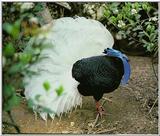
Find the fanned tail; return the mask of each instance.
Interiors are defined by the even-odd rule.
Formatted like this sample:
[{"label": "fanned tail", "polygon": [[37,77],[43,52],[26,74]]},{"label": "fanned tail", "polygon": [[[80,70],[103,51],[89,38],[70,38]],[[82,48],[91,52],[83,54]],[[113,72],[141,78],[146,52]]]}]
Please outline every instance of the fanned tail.
[{"label": "fanned tail", "polygon": [[[61,117],[61,114],[66,113],[70,111],[75,107],[82,104],[82,98],[77,89],[77,85],[80,84],[72,78],[72,74],[71,72],[73,64],[78,60],[83,58],[97,55],[102,54],[103,50],[108,47],[112,48],[114,42],[112,36],[108,30],[99,22],[94,20],[88,19],[81,17],[75,19],[68,17],[62,18],[53,22],[47,26],[49,28],[47,33],[41,34],[37,37],[35,37],[30,41],[29,46],[32,46],[33,43],[39,44],[41,40],[45,44],[49,44],[51,48],[47,48],[41,51],[41,57],[47,57],[34,64],[29,69],[38,73],[38,75],[34,75],[30,77],[26,75],[24,81],[26,83],[25,90],[25,95],[28,100],[32,100],[33,104],[33,110],[39,113],[41,117],[46,121],[48,113],[53,120],[56,115]],[[58,96],[56,90],[62,85],[64,90],[62,95]],[[47,81],[50,85],[50,90],[46,91],[42,84]],[[45,40],[42,39],[45,37]]]}]

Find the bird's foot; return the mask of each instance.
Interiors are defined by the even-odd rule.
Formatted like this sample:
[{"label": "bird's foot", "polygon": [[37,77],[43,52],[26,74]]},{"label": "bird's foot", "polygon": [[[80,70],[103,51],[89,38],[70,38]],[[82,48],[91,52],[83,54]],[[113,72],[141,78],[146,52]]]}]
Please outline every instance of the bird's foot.
[{"label": "bird's foot", "polygon": [[102,118],[103,115],[106,115],[104,108],[100,105],[98,101],[96,103],[96,108],[98,113],[101,118]]},{"label": "bird's foot", "polygon": [[106,113],[103,107],[101,106],[100,105],[97,109],[97,111],[98,113],[96,114],[100,114],[99,115],[101,119],[103,115],[106,115]]}]

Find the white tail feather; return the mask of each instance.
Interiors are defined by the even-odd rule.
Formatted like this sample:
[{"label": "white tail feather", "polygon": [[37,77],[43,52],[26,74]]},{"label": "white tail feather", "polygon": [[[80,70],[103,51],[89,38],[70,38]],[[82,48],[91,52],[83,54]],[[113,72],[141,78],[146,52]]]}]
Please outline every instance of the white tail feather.
[{"label": "white tail feather", "polygon": [[[81,108],[82,104],[82,98],[77,89],[77,85],[80,84],[72,78],[72,74],[71,72],[73,64],[78,60],[83,58],[102,54],[103,50],[108,47],[112,48],[114,42],[112,36],[108,30],[99,22],[94,20],[88,19],[81,17],[75,19],[68,17],[59,19],[47,26],[49,31],[45,34],[41,34],[37,37],[34,37],[29,43],[31,47],[34,42],[39,45],[42,41],[46,44],[47,43],[52,46],[41,51],[41,56],[46,56],[48,57],[33,65],[32,65],[30,69],[38,73],[40,75],[33,75],[31,78],[26,75],[24,80],[26,84],[25,89],[25,95],[27,99],[31,99],[35,105],[33,108],[34,111],[39,112],[40,116],[46,121],[48,113],[42,110],[46,108],[54,112],[48,114],[53,120],[56,115],[61,117],[63,113],[67,113],[79,105]],[[62,85],[65,93],[60,96],[57,96],[56,89]],[[45,91],[43,84],[46,80],[49,82],[51,87],[49,91]],[[38,94],[40,96],[38,100],[35,98]],[[46,40],[42,40],[45,36]]]},{"label": "white tail feather", "polygon": [[51,114],[50,112],[49,115],[54,121],[55,115],[54,113]]}]

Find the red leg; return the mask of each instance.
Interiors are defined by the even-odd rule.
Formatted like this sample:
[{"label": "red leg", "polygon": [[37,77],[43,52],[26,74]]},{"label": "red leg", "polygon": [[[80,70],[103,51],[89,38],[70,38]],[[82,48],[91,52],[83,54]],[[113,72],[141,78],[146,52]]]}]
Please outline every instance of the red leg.
[{"label": "red leg", "polygon": [[101,115],[106,115],[105,112],[104,108],[100,105],[99,101],[96,101],[96,107],[97,111],[101,118],[103,116]]}]

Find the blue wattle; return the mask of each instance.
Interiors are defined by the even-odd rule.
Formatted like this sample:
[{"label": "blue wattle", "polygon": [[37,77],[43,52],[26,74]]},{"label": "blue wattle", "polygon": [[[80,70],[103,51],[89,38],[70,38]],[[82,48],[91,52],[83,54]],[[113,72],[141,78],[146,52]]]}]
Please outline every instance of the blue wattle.
[{"label": "blue wattle", "polygon": [[124,68],[124,74],[121,80],[121,85],[123,85],[127,84],[130,77],[131,71],[130,64],[128,62],[128,57],[124,54],[123,54],[119,51],[114,49],[108,48],[104,50],[104,53],[109,56],[114,56],[120,58],[122,60]]},{"label": "blue wattle", "polygon": [[121,80],[121,84],[123,85],[127,84],[130,77],[131,70],[130,65],[127,60],[122,57],[123,58],[120,57],[123,62],[124,68],[124,74]]}]

